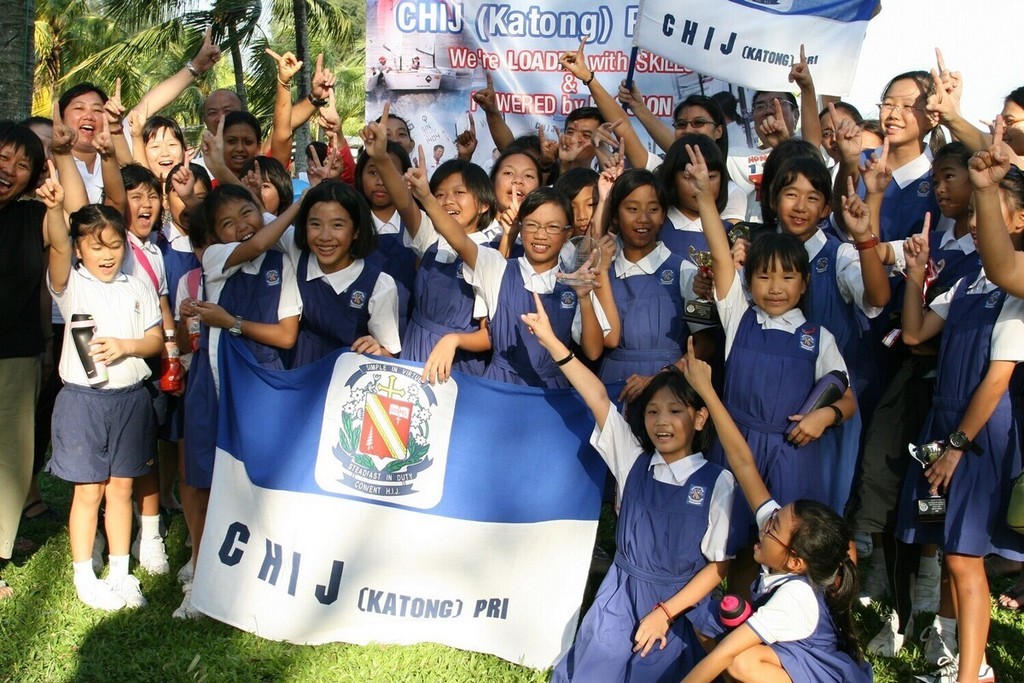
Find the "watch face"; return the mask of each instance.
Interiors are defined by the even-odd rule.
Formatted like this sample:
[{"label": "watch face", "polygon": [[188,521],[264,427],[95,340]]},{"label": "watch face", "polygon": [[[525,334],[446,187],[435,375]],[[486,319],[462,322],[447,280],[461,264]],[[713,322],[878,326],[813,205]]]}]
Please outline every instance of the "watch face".
[{"label": "watch face", "polygon": [[949,442],[954,448],[961,449],[967,444],[967,439],[965,434],[961,432],[955,432],[949,437]]}]

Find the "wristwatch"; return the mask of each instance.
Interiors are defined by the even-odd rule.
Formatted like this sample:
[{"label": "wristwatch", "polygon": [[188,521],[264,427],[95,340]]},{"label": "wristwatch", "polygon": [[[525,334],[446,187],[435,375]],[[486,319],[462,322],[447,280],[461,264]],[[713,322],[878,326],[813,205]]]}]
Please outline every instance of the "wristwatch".
[{"label": "wristwatch", "polygon": [[976,443],[967,438],[966,434],[962,430],[951,433],[947,440],[948,445],[955,449],[967,452],[969,451],[979,455],[982,451],[981,447]]},{"label": "wristwatch", "polygon": [[242,330],[242,326],[243,318],[240,316],[235,316],[235,321],[233,325],[229,329],[228,327],[228,332],[234,336],[241,336]]}]

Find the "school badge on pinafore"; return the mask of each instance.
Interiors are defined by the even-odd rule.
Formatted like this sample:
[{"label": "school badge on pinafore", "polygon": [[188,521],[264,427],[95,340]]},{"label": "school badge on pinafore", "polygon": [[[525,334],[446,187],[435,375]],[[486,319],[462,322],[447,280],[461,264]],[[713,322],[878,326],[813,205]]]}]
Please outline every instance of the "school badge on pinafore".
[{"label": "school badge on pinafore", "polygon": [[441,499],[447,458],[447,450],[457,387],[453,381],[434,387],[424,384],[419,370],[354,354],[343,354],[335,368],[335,379],[328,394],[316,471],[317,483],[326,491],[379,500],[386,500],[420,508],[432,507]]}]

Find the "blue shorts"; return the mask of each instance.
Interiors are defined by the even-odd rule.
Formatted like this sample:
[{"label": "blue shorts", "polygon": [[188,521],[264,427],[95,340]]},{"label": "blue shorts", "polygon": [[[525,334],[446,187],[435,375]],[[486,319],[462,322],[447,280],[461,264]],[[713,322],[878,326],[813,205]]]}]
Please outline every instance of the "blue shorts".
[{"label": "blue shorts", "polygon": [[46,471],[64,480],[75,483],[102,483],[111,477],[132,478],[149,473],[155,462],[155,418],[150,395],[142,384],[119,389],[96,389],[67,383],[56,398],[52,422],[52,455]]}]

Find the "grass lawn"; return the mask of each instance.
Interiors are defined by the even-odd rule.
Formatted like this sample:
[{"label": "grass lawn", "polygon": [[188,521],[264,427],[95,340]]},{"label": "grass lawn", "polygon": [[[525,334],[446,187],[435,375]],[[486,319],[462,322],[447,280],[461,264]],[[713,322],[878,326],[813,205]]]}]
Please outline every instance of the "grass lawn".
[{"label": "grass lawn", "polygon": [[[358,646],[339,644],[311,647],[267,641],[212,620],[178,621],[170,618],[182,595],[173,575],[154,577],[138,573],[150,605],[140,610],[109,614],[94,611],[78,603],[72,586],[66,522],[70,488],[44,476],[44,495],[58,513],[58,519],[22,524],[21,535],[37,543],[36,550],[16,556],[3,575],[16,591],[16,598],[0,602],[0,681],[33,682],[94,681],[205,681],[209,683],[238,681],[425,682],[431,681],[546,682],[548,673],[517,666],[495,657],[432,644],[412,646]],[[995,609],[988,654],[1001,682],[1024,682],[1024,617]],[[898,659],[874,661],[877,682],[905,682],[911,673],[927,671],[915,642]],[[174,571],[186,560],[183,519],[175,517],[167,541]],[[881,626],[880,612],[865,608],[858,615],[865,641]],[[605,511],[598,542],[609,551],[614,547],[610,512]],[[1005,587],[1010,581],[1002,580],[996,588]]]}]

